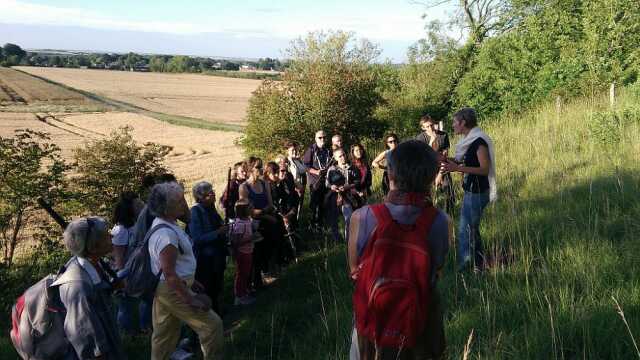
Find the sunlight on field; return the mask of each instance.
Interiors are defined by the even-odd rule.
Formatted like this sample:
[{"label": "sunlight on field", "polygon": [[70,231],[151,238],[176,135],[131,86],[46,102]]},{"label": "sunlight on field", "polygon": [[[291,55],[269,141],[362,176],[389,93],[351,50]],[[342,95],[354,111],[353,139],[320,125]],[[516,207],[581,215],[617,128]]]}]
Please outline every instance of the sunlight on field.
[{"label": "sunlight on field", "polygon": [[119,127],[132,126],[134,139],[141,143],[152,142],[172,146],[173,150],[166,159],[166,163],[179,179],[184,181],[188,191],[192,184],[201,180],[210,181],[221,192],[226,183],[227,168],[242,158],[242,150],[233,143],[241,134],[239,133],[196,129],[172,125],[139,114],[111,112],[111,113],[77,114],[60,114],[50,115],[41,121],[34,114],[14,113],[0,113],[0,136],[11,137],[15,129],[26,128],[50,133],[52,140],[61,147],[64,156],[71,161],[72,149],[82,146],[86,141],[103,137]]},{"label": "sunlight on field", "polygon": [[261,84],[259,80],[238,79],[192,74],[171,74],[79,69],[31,67],[15,67],[18,69],[68,86],[127,103],[149,110],[168,114],[186,116],[216,122],[242,124],[251,94]]}]

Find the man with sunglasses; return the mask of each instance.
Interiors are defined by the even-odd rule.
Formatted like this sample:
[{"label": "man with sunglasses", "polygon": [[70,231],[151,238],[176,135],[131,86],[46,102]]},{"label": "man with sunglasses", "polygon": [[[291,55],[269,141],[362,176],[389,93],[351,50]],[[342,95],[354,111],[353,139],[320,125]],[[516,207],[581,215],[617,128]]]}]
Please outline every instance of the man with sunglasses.
[{"label": "man with sunglasses", "polygon": [[316,132],[315,137],[315,143],[310,146],[306,151],[303,157],[304,164],[307,168],[307,175],[310,193],[310,199],[311,221],[316,227],[320,227],[323,222],[323,216],[324,210],[323,201],[327,191],[325,184],[325,180],[326,172],[332,160],[331,151],[326,147],[325,142],[326,134],[321,130]]}]

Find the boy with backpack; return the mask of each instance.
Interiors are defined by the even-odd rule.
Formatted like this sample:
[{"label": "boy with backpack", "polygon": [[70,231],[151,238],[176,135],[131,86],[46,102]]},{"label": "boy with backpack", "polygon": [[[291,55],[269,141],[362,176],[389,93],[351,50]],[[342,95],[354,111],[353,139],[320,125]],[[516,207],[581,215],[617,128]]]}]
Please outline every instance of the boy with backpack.
[{"label": "boy with backpack", "polygon": [[351,277],[355,283],[353,302],[355,324],[350,359],[421,359],[440,358],[444,351],[445,344],[440,301],[436,288],[438,271],[443,267],[449,244],[449,218],[445,213],[433,207],[430,198],[431,185],[438,171],[437,156],[431,148],[422,142],[411,140],[398,145],[388,156],[390,190],[383,203],[363,207],[352,214],[349,230],[348,254]]}]

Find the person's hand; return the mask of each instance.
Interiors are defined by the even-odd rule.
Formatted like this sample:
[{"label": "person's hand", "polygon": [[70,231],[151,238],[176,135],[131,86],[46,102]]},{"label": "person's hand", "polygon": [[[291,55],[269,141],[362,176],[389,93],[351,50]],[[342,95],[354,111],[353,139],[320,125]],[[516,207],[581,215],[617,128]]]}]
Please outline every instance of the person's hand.
[{"label": "person's hand", "polygon": [[287,216],[283,216],[282,218],[285,225],[286,226],[290,225],[289,224],[289,218]]},{"label": "person's hand", "polygon": [[340,192],[344,192],[345,189],[344,186],[340,186],[339,188],[338,186],[338,191]]},{"label": "person's hand", "polygon": [[338,186],[336,185],[331,185],[331,191],[336,192],[340,191],[338,190]]},{"label": "person's hand", "polygon": [[218,235],[226,234],[228,231],[228,225],[221,225],[216,231]]},{"label": "person's hand", "polygon": [[190,289],[196,293],[203,293],[205,289],[205,288],[199,281],[195,280],[194,281]]},{"label": "person's hand", "polygon": [[211,307],[211,300],[207,295],[201,294],[197,294],[193,296],[192,297],[189,303],[189,306],[197,310],[204,311],[208,311]]},{"label": "person's hand", "polygon": [[455,172],[460,171],[460,165],[448,159],[447,160],[441,163],[441,169],[447,172]]}]

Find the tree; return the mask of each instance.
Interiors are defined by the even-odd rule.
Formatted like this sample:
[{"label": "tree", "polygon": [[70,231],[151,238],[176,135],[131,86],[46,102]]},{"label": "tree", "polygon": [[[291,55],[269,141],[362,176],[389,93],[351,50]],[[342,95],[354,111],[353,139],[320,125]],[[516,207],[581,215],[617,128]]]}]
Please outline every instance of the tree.
[{"label": "tree", "polygon": [[27,52],[17,45],[9,43],[6,43],[3,48],[3,52],[5,57],[16,56],[18,61],[18,63],[26,56]]},{"label": "tree", "polygon": [[177,73],[186,72],[195,72],[197,68],[197,64],[196,64],[195,60],[187,56],[177,55],[179,56],[174,56],[170,59],[166,65],[166,71],[171,72]]},{"label": "tree", "polygon": [[232,71],[238,71],[240,67],[240,65],[236,63],[228,61],[225,61],[222,66],[223,70]]},{"label": "tree", "polygon": [[133,69],[138,62],[142,60],[141,56],[132,52],[129,52],[126,57],[124,61],[124,63],[127,69]]},{"label": "tree", "polygon": [[124,127],[112,132],[107,138],[90,141],[83,147],[74,150],[74,157],[77,164],[75,169],[79,176],[74,182],[81,196],[81,201],[92,213],[107,216],[110,212],[118,197],[123,191],[132,191],[139,192],[141,188],[141,180],[147,175],[156,175],[166,172],[163,162],[171,147],[150,143],[139,145],[135,142],[131,134],[132,128]]},{"label": "tree", "polygon": [[339,32],[315,32],[292,42],[288,53],[292,64],[281,82],[264,81],[251,98],[247,115],[248,123],[242,145],[248,153],[266,156],[281,151],[284,141],[294,139],[303,143],[312,141],[313,132],[323,129],[332,133],[341,133],[348,144],[366,137],[375,137],[382,132],[384,126],[374,118],[373,113],[380,99],[377,89],[378,84],[377,73],[372,70],[372,62],[380,53],[378,48],[367,40],[356,41],[351,33]]},{"label": "tree", "polygon": [[64,194],[66,185],[65,178],[65,173],[69,168],[62,158],[59,147],[50,142],[50,138],[46,133],[25,129],[16,130],[14,137],[10,138],[0,137],[0,190],[0,245],[3,251],[2,263],[9,268],[12,263],[16,247],[22,238],[22,231],[32,220],[37,204],[37,198],[42,197],[49,199],[56,199]]},{"label": "tree", "polygon": [[152,56],[149,62],[150,71],[155,72],[162,72],[166,71],[165,66],[166,68],[166,61],[164,57],[160,56]]}]

